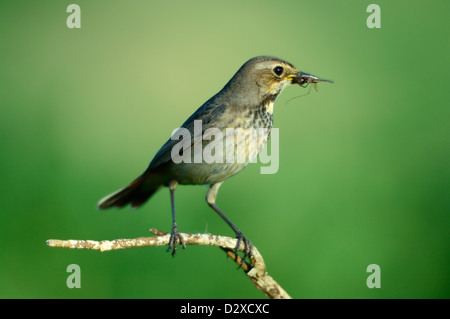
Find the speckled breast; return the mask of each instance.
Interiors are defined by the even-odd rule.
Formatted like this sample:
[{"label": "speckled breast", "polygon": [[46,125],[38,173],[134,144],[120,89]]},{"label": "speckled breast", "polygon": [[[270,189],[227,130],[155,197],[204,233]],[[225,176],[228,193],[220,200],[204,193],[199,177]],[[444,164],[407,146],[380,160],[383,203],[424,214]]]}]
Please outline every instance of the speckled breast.
[{"label": "speckled breast", "polygon": [[[260,106],[246,110],[237,116],[229,117],[229,121],[224,126],[221,130],[223,137],[223,153],[220,161],[196,163],[185,163],[181,165],[176,165],[171,168],[179,178],[180,184],[214,184],[222,181],[238,173],[247,166],[250,162],[256,162],[257,155],[266,144],[270,135],[273,121],[273,101],[270,101]],[[204,139],[200,150],[205,156],[205,148],[208,144]]]}]

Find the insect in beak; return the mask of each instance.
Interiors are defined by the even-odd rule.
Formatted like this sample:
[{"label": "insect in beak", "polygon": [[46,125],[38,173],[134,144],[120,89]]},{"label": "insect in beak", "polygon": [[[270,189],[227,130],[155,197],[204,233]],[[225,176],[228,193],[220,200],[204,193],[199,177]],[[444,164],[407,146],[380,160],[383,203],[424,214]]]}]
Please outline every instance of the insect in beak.
[{"label": "insect in beak", "polygon": [[313,83],[314,85],[315,90],[317,91],[317,83],[322,82],[335,83],[331,80],[323,79],[321,79],[313,75],[303,72],[299,72],[298,74],[293,77],[292,83],[298,84],[303,87],[307,87],[310,83]]}]

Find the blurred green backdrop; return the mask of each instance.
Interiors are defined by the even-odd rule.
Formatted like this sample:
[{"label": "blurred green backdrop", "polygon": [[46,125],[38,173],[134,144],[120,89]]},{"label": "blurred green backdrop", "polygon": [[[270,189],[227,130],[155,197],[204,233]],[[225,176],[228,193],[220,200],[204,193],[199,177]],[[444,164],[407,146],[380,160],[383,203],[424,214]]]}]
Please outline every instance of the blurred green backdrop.
[{"label": "blurred green backdrop", "polygon": [[[45,246],[48,238],[97,240],[146,236],[150,227],[169,231],[171,223],[169,193],[165,188],[140,210],[97,211],[96,204],[101,197],[125,185],[144,170],[155,153],[177,127],[208,98],[218,92],[245,60],[258,55],[273,55],[287,60],[302,70],[335,81],[335,85],[319,84],[319,91],[287,102],[307,91],[299,87],[288,87],[277,100],[274,125],[280,129],[280,166],[277,175],[261,175],[256,163],[222,185],[218,204],[263,253],[270,274],[295,298],[449,298],[449,90],[448,1],[375,1],[381,8],[381,30],[366,27],[368,1],[94,1],[79,0],[82,29],[68,29],[66,25],[68,1],[0,1],[0,216],[0,298],[264,298],[240,270],[216,247],[190,247],[173,258],[161,247],[108,252],[57,249]],[[183,232],[205,232],[234,236],[231,230],[204,202],[206,187],[184,186],[177,190],[178,224]],[[366,288],[367,266],[374,263],[381,267],[381,289]],[[81,266],[81,289],[68,289],[66,268],[70,263]]]}]

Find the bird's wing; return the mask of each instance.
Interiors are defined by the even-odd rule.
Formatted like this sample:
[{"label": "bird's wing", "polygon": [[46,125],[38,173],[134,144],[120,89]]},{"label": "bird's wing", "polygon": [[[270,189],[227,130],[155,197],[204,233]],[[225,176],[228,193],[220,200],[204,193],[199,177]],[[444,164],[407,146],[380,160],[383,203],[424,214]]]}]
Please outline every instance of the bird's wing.
[{"label": "bird's wing", "polygon": [[[203,134],[204,131],[209,128],[214,127],[218,119],[220,119],[225,112],[226,107],[222,104],[218,105],[214,103],[207,102],[188,118],[185,122],[180,129],[186,129],[190,132],[191,138],[190,144],[193,148],[195,134],[196,135]],[[157,167],[170,161],[171,159],[171,154],[172,148],[181,141],[177,139],[169,139],[160,149],[156,154],[150,164],[147,170],[151,170],[157,168]],[[194,132],[194,120],[201,120],[202,122],[201,132]],[[179,134],[175,133],[174,135],[176,136]]]}]

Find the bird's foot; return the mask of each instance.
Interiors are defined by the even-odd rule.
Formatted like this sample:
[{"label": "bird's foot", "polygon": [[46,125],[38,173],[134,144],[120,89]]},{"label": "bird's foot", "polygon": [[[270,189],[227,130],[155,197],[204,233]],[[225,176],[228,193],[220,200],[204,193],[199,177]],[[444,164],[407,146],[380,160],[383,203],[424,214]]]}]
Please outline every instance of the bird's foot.
[{"label": "bird's foot", "polygon": [[250,240],[249,240],[245,237],[241,231],[237,231],[236,234],[237,243],[235,248],[235,252],[237,256],[237,252],[240,250],[241,242],[245,243],[244,244],[244,254],[241,259],[241,261],[238,268],[240,268],[244,263],[247,257],[251,257],[253,253],[253,246]]},{"label": "bird's foot", "polygon": [[178,243],[182,243],[181,244],[184,250],[186,247],[186,245],[183,238],[180,233],[176,224],[173,224],[172,229],[171,235],[169,241],[169,246],[167,250],[167,252],[171,251],[172,249],[172,256],[175,256],[175,254],[177,250]]}]

